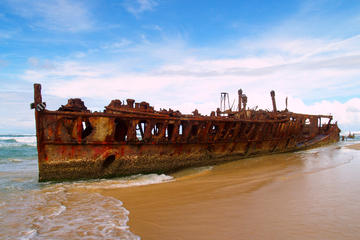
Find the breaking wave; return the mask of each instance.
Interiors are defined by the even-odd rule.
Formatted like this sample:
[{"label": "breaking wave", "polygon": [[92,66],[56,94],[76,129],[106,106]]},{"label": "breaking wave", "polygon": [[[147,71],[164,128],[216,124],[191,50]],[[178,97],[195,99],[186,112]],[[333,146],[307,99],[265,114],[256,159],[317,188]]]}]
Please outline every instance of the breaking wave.
[{"label": "breaking wave", "polygon": [[0,135],[0,148],[3,147],[13,147],[26,146],[30,146],[35,147],[36,145],[36,136],[34,135]]},{"label": "breaking wave", "polygon": [[0,164],[5,164],[9,162],[14,162],[12,163],[20,162],[24,160],[33,159],[37,156],[36,145],[36,136],[32,135],[0,135]]},{"label": "breaking wave", "polygon": [[80,181],[71,183],[71,185],[78,188],[95,189],[108,189],[123,188],[148,185],[157,184],[172,181],[174,177],[163,174],[138,174],[127,177],[123,177],[114,179],[106,179],[94,180]]},{"label": "breaking wave", "polygon": [[[11,172],[1,177],[7,180],[1,184],[5,187],[0,189],[0,224],[3,230],[0,233],[0,239],[22,239],[26,240],[35,239],[140,239],[140,237],[132,233],[127,225],[129,218],[129,211],[123,207],[123,203],[119,200],[115,198],[104,196],[91,190],[133,187],[172,181],[173,177],[163,174],[156,174],[136,175],[114,179],[107,179],[54,183],[49,182],[45,183],[38,183],[32,178],[27,178],[19,182],[19,176]],[[8,176],[10,174],[15,176]]]},{"label": "breaking wave", "polygon": [[111,197],[106,197],[96,193],[78,192],[66,187],[57,185],[53,185],[41,190],[34,190],[26,193],[9,195],[6,200],[0,205],[0,222],[4,231],[0,231],[0,239],[104,239],[139,239],[141,238],[131,233],[127,224],[129,212],[123,206],[121,201]]}]

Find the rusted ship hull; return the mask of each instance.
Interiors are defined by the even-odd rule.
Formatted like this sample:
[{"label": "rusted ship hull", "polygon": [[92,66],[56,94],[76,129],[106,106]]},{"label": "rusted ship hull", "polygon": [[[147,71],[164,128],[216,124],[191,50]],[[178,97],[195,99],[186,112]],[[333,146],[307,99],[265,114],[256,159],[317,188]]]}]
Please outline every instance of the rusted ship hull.
[{"label": "rusted ship hull", "polygon": [[[224,116],[220,113],[203,116],[196,112],[192,115],[184,115],[171,111],[156,112],[146,103],[133,106],[133,101],[125,105],[120,105],[115,102],[106,107],[105,112],[91,113],[83,106],[79,106],[69,101],[69,106],[64,106],[57,111],[49,111],[41,108],[35,111],[38,145],[39,171],[39,181],[96,178],[130,175],[141,173],[165,173],[188,167],[212,165],[232,160],[258,155],[293,151],[339,141],[339,130],[336,124],[319,124],[319,119],[330,116],[296,114],[288,112],[272,113],[241,111],[240,107],[237,113],[230,113]],[[35,107],[42,103],[40,85],[35,85]]]}]

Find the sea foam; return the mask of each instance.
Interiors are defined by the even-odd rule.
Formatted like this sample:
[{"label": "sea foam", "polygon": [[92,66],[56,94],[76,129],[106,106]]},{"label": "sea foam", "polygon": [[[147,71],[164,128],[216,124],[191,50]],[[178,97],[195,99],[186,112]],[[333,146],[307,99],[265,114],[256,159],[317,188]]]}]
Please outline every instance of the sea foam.
[{"label": "sea foam", "polygon": [[171,181],[174,179],[173,177],[168,175],[162,174],[137,174],[132,176],[113,179],[87,180],[89,181],[80,181],[72,183],[75,187],[90,189],[106,189],[123,188],[148,185],[163,183]]},{"label": "sea foam", "polygon": [[36,146],[36,136],[34,135],[0,135],[0,147],[14,147],[26,145],[29,146]]},{"label": "sea foam", "polygon": [[[45,183],[32,183],[36,189],[25,188],[21,191],[15,189],[1,192],[3,193],[0,197],[0,222],[4,230],[0,232],[0,239],[101,239],[141,239],[131,232],[127,223],[129,219],[129,211],[123,207],[123,203],[117,199],[99,194],[89,190],[123,188],[141,186],[168,182],[174,180],[174,177],[163,174],[139,174],[131,176],[113,179],[107,179],[54,183],[49,182]],[[13,184],[7,185],[12,186],[18,186]]]},{"label": "sea foam", "polygon": [[4,201],[5,205],[0,209],[0,221],[3,229],[0,233],[0,239],[104,239],[141,239],[129,231],[129,227],[127,226],[129,211],[124,208],[121,201],[111,197],[106,197],[97,193],[79,192],[71,186],[62,186],[55,184],[54,185],[46,186],[42,189],[38,190],[27,191],[19,194],[8,195]]}]

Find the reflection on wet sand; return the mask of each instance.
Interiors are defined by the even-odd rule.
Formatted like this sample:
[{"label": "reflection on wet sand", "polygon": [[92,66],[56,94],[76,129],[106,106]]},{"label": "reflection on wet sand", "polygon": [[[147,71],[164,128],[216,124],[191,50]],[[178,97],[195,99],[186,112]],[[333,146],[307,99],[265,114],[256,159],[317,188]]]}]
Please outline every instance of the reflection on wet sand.
[{"label": "reflection on wet sand", "polygon": [[217,166],[182,171],[172,175],[176,180],[170,182],[133,188],[109,189],[97,189],[101,194],[118,198],[124,203],[124,207],[130,211],[130,230],[143,239],[356,239],[360,234],[359,216],[360,204],[357,200],[360,196],[358,173],[360,169],[359,157],[360,152],[333,145],[333,146],[294,153],[282,154],[246,159]]}]

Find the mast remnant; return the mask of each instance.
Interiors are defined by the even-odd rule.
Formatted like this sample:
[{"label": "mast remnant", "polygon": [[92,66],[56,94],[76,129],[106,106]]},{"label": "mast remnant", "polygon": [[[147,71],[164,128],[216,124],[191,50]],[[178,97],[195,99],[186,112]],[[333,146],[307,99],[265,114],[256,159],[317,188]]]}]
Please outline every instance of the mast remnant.
[{"label": "mast remnant", "polygon": [[274,112],[276,113],[277,111],[276,103],[275,96],[275,92],[273,89],[270,93],[272,99],[273,111]]},{"label": "mast remnant", "polygon": [[221,96],[220,109],[223,113],[224,112],[227,110],[226,107],[226,100],[228,103],[228,108],[230,111],[230,105],[229,94],[226,92],[221,92]]},{"label": "mast remnant", "polygon": [[240,112],[242,109],[242,89],[239,89],[238,92],[238,111]]}]

